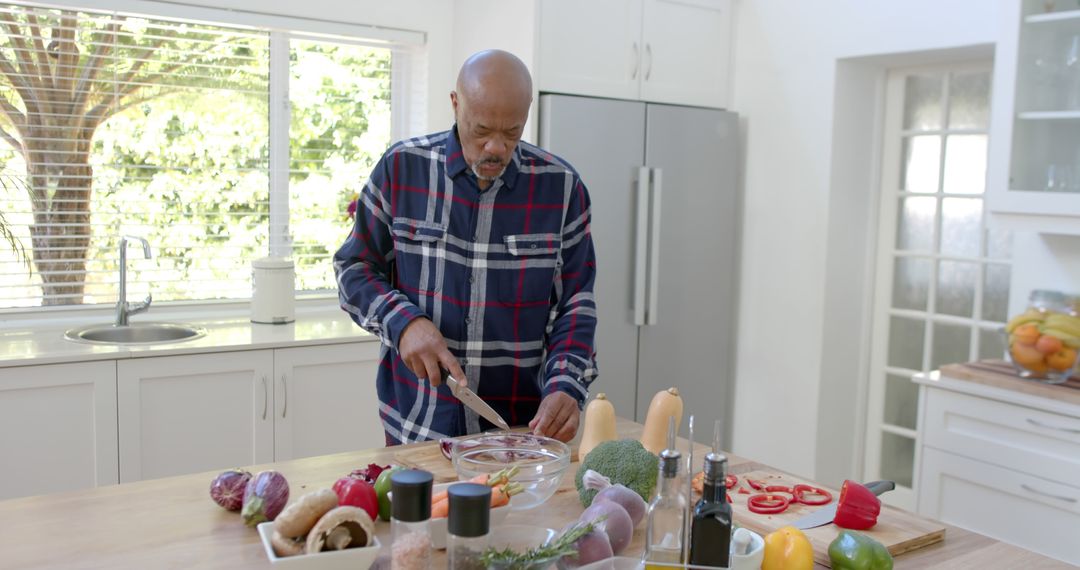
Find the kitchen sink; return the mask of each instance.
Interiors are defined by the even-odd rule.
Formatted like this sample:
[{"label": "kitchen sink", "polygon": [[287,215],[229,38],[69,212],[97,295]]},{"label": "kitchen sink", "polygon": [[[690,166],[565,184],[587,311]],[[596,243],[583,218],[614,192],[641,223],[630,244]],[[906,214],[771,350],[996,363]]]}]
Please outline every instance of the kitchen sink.
[{"label": "kitchen sink", "polygon": [[107,325],[97,325],[76,329],[68,330],[65,334],[65,338],[72,341],[94,344],[119,345],[146,345],[176,342],[195,339],[207,335],[204,328],[180,324],[145,322],[119,326],[111,324]]}]

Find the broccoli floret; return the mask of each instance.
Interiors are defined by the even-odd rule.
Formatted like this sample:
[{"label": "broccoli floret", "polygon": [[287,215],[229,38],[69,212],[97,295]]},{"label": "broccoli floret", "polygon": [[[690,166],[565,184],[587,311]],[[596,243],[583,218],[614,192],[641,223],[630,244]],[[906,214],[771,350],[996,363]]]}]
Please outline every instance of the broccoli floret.
[{"label": "broccoli floret", "polygon": [[651,500],[658,473],[659,457],[646,450],[638,440],[625,439],[604,442],[595,447],[581,462],[575,480],[581,502],[586,508],[590,506],[598,491],[584,487],[583,476],[586,471],[591,469],[609,478],[612,484],[621,484],[636,492],[647,502]]}]

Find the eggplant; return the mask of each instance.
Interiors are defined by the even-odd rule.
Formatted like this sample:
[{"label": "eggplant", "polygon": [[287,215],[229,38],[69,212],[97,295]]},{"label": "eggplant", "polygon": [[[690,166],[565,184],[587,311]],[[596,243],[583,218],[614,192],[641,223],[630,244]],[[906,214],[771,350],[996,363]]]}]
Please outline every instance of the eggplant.
[{"label": "eggplant", "polygon": [[281,473],[271,470],[258,473],[249,481],[245,489],[241,514],[246,525],[254,527],[260,523],[274,520],[282,511],[289,499],[289,487],[286,479]]},{"label": "eggplant", "polygon": [[246,486],[252,476],[249,472],[238,469],[224,471],[213,480],[210,489],[210,494],[213,500],[222,507],[230,511],[236,511],[241,509],[245,493]]}]

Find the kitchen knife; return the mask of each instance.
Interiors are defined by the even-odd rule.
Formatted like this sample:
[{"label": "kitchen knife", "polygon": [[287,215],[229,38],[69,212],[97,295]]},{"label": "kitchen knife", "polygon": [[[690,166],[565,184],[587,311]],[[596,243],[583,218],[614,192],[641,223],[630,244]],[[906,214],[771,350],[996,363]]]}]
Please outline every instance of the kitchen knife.
[{"label": "kitchen knife", "polygon": [[467,386],[463,386],[452,376],[448,372],[444,371],[444,380],[450,387],[453,394],[464,404],[486,419],[490,422],[503,430],[511,429],[504,419],[489,405]]},{"label": "kitchen knife", "polygon": [[[839,498],[837,500],[791,523],[796,528],[804,530],[821,526],[831,524],[836,514]],[[875,481],[864,485],[876,495],[880,495],[895,488],[895,483],[892,481]]]}]

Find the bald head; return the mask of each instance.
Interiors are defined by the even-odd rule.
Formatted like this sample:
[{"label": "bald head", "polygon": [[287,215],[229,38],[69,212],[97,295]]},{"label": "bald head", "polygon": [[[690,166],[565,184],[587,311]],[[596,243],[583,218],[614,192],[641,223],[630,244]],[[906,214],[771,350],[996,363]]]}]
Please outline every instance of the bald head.
[{"label": "bald head", "polygon": [[508,52],[500,50],[486,50],[473,55],[466,60],[459,73],[455,92],[451,92],[451,99],[464,158],[469,163],[480,182],[481,189],[485,188],[505,170],[522,135],[532,101],[532,82],[528,69],[522,61]]},{"label": "bald head", "polygon": [[523,62],[511,53],[501,50],[485,50],[472,55],[464,63],[459,72],[456,86],[458,97],[463,97],[472,102],[479,102],[489,99],[503,99],[510,103],[529,105],[532,99],[532,86],[531,75]]}]

